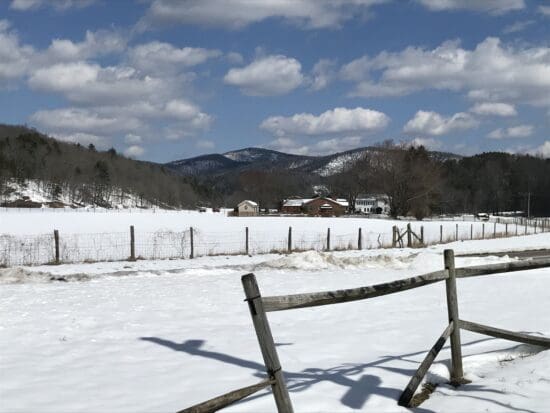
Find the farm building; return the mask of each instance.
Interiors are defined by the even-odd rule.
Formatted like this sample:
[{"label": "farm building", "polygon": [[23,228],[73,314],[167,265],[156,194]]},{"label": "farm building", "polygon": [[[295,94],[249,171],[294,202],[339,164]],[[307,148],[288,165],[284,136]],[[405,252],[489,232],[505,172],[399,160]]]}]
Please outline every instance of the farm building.
[{"label": "farm building", "polygon": [[336,200],[325,197],[317,197],[319,198],[299,199],[289,199],[284,201],[282,205],[281,212],[284,214],[306,214],[312,216],[339,216],[345,213],[348,204],[346,200]]},{"label": "farm building", "polygon": [[371,214],[389,214],[390,212],[389,198],[387,195],[379,194],[367,194],[363,195],[359,195],[356,199],[355,204],[355,211],[360,213]]},{"label": "farm building", "polygon": [[257,203],[249,200],[245,200],[240,203],[239,203],[235,209],[236,215],[239,216],[257,216],[259,213],[259,207]]}]

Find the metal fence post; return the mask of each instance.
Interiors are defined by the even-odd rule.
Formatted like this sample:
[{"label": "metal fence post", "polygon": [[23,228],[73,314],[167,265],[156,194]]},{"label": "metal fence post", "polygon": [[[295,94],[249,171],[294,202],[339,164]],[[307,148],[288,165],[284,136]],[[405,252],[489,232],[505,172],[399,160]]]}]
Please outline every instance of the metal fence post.
[{"label": "metal fence post", "polygon": [[249,229],[247,226],[245,229],[245,245],[246,255],[249,255]]},{"label": "metal fence post", "polygon": [[59,232],[58,230],[54,230],[54,234],[55,254],[55,264],[60,264],[60,257],[59,238]]},{"label": "metal fence post", "polygon": [[288,234],[288,253],[291,253],[292,251],[292,227],[289,227]]},{"label": "metal fence post", "polygon": [[193,227],[190,227],[190,259],[193,259],[194,257],[194,234]]},{"label": "metal fence post", "polygon": [[359,228],[358,231],[358,250],[362,250],[362,228]]},{"label": "metal fence post", "polygon": [[132,224],[130,227],[130,256],[129,260],[131,261],[135,261],[136,260],[135,255],[135,236],[134,227]]},{"label": "metal fence post", "polygon": [[331,241],[330,236],[330,228],[328,228],[327,231],[327,242],[326,247],[327,251],[330,251],[331,247],[330,242]]}]

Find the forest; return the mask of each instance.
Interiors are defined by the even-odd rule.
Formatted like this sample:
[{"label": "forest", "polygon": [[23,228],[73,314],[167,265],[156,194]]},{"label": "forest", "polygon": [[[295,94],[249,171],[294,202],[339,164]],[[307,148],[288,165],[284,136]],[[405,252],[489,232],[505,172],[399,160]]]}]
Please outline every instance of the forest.
[{"label": "forest", "polygon": [[327,176],[275,166],[268,168],[244,169],[218,174],[179,175],[164,165],[129,159],[117,153],[115,149],[100,152],[93,145],[85,146],[55,140],[27,127],[0,125],[0,194],[5,195],[9,182],[40,181],[54,200],[62,194],[67,194],[72,205],[88,204],[110,207],[129,196],[139,199],[144,206],[151,205],[167,208],[194,208],[198,206],[232,207],[245,198],[260,202],[261,208],[278,208],[283,199],[294,196],[303,197],[321,195],[349,199],[352,211],[357,195],[369,193],[379,193],[388,195],[393,216],[415,216],[418,220],[431,215],[486,212],[495,214],[518,211],[535,216],[550,216],[550,160],[532,156],[494,152],[465,157],[457,156],[441,158],[423,148],[385,142],[344,164],[339,172]]}]

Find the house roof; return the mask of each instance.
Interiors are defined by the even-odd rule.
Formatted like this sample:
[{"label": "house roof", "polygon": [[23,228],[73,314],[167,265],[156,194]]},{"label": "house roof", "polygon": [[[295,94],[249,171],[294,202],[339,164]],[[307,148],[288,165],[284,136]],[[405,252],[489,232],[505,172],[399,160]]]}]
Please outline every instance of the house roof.
[{"label": "house roof", "polygon": [[252,206],[257,206],[259,205],[255,202],[250,200],[244,200],[237,205],[240,206],[244,204],[248,204]]},{"label": "house roof", "polygon": [[300,207],[305,204],[306,204],[314,199],[288,199],[284,201],[283,206],[284,207]]}]

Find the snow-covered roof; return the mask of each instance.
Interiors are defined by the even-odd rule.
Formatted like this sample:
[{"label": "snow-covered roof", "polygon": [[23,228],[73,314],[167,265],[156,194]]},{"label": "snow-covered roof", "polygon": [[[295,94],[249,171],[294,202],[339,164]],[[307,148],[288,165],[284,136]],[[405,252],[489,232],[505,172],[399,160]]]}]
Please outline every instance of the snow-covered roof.
[{"label": "snow-covered roof", "polygon": [[237,205],[240,206],[244,204],[248,204],[253,206],[257,206],[259,205],[255,202],[250,200],[243,200],[242,202]]},{"label": "snow-covered roof", "polygon": [[337,199],[334,201],[341,205],[347,207],[349,206],[349,201],[348,203],[347,199]]},{"label": "snow-covered roof", "polygon": [[284,207],[300,207],[304,204],[309,202],[313,200],[314,199],[287,199],[289,200],[285,200],[283,204]]}]

